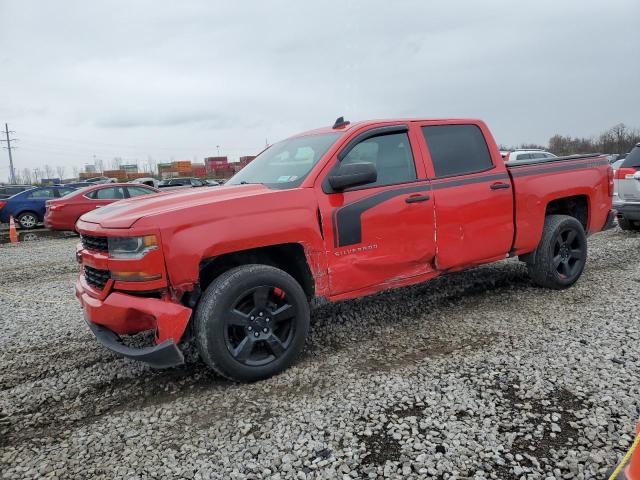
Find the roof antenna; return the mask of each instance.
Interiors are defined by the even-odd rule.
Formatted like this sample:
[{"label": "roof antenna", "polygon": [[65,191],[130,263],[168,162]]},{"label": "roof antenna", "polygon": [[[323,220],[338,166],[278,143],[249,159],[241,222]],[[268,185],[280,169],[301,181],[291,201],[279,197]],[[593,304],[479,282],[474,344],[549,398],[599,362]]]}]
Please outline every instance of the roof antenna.
[{"label": "roof antenna", "polygon": [[337,118],[332,128],[334,129],[343,128],[350,124],[350,122],[349,121],[345,121],[343,116],[341,116]]}]

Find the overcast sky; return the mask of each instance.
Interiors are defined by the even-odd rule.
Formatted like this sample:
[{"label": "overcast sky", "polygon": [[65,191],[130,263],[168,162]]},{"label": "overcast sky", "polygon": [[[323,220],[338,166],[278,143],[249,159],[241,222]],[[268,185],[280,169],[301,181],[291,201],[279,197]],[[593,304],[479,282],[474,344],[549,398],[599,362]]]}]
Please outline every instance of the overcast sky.
[{"label": "overcast sky", "polygon": [[[256,1],[228,2],[198,1],[59,1],[0,0],[0,117],[20,139],[14,158],[16,168],[66,165],[68,177],[72,167],[92,163],[94,155],[106,161],[118,156],[130,161],[196,159],[221,153],[233,156],[255,153],[264,145],[303,130],[331,124],[339,114],[351,120],[398,117],[478,117],[486,120],[500,143],[542,142],[555,133],[592,136],[619,122],[640,128],[640,0],[434,1]],[[0,180],[8,177],[8,159],[5,151],[0,152]]]}]

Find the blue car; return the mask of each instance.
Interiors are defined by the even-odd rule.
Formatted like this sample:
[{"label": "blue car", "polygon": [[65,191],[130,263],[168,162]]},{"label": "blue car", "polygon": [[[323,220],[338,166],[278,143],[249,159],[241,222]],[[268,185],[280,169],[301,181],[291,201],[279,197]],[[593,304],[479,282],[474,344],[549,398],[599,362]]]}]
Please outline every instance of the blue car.
[{"label": "blue car", "polygon": [[8,223],[11,215],[23,229],[30,229],[36,227],[38,223],[43,222],[47,200],[59,198],[77,189],[66,186],[50,186],[48,187],[36,187],[14,195],[8,199],[0,200],[0,222]]}]

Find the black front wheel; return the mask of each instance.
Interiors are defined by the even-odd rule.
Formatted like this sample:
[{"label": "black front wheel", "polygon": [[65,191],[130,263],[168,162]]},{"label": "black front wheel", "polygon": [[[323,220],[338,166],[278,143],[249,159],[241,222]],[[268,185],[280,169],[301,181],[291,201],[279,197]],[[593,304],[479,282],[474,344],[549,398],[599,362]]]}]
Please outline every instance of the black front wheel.
[{"label": "black front wheel", "polygon": [[587,258],[587,242],[585,233],[581,223],[574,217],[563,215],[550,215],[545,218],[545,222],[541,240],[535,252],[532,262],[528,263],[528,271],[531,278],[539,285],[547,288],[558,289],[564,289],[574,284],[582,274]]},{"label": "black front wheel", "polygon": [[223,376],[236,381],[249,382],[267,378],[282,371],[293,363],[303,348],[309,327],[309,305],[304,291],[295,279],[282,270],[267,265],[245,265],[229,270],[214,280],[206,290],[196,310],[195,319],[196,340],[201,357],[210,367]]}]

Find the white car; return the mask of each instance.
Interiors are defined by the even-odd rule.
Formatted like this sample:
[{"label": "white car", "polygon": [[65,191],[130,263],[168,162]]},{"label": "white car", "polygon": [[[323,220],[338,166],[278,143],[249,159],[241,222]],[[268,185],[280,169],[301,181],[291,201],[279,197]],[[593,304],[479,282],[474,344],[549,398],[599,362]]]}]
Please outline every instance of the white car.
[{"label": "white car", "polygon": [[505,162],[509,161],[513,162],[522,161],[528,161],[534,159],[556,158],[556,155],[546,151],[539,149],[517,149],[512,151],[501,151],[501,155]]},{"label": "white car", "polygon": [[143,177],[141,178],[135,179],[128,182],[129,183],[137,183],[142,184],[156,188],[158,188],[159,181],[157,179],[150,177]]},{"label": "white car", "polygon": [[640,231],[640,143],[638,143],[624,159],[616,170],[614,163],[614,188],[615,194],[613,200],[613,207],[617,212],[618,225],[624,230]]}]

